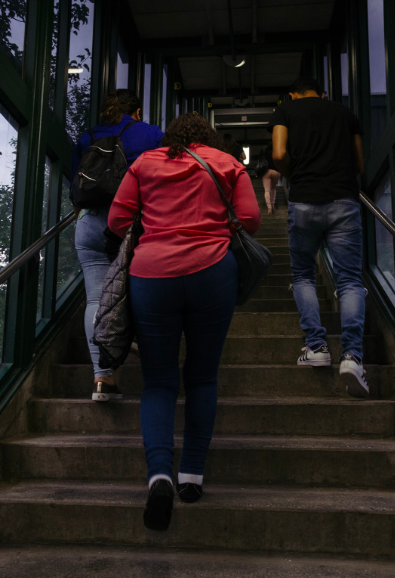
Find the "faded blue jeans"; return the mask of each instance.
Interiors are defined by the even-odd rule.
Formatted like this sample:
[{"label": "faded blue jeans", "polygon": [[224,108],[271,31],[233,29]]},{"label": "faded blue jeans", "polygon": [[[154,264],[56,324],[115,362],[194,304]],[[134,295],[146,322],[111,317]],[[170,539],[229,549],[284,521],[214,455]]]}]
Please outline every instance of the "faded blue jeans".
[{"label": "faded blue jeans", "polygon": [[175,407],[180,387],[179,355],[182,333],[185,333],[186,357],[183,369],[185,396],[185,417],[184,440],[180,469],[181,473],[202,475],[212,435],[216,415],[217,399],[217,376],[222,350],[235,307],[238,282],[238,269],[234,255],[230,250],[225,257],[214,265],[192,274],[178,277],[162,278],[142,278],[131,275],[130,282],[133,316],[139,348],[144,381],[144,389],[141,401],[141,422],[149,479],[158,474],[164,474],[172,478],[173,467]]},{"label": "faded blue jeans", "polygon": [[363,336],[365,316],[365,290],[362,284],[362,236],[360,204],[352,198],[345,198],[330,202],[312,203],[289,203],[288,218],[289,240],[294,296],[300,316],[300,324],[306,335],[306,347],[315,348],[326,343],[326,329],[321,326],[319,305],[315,284],[316,256],[322,240],[326,241],[337,279],[337,294],[340,300],[342,337],[341,337],[342,353],[351,353],[362,359],[363,353]]},{"label": "faded blue jeans", "polygon": [[94,377],[112,376],[112,370],[99,368],[99,348],[91,342],[94,330],[94,319],[102,292],[102,288],[105,276],[110,266],[110,262],[107,257],[104,251],[105,239],[103,232],[107,226],[109,208],[105,209],[98,209],[82,210],[79,215],[77,222],[75,236],[75,244],[79,260],[83,269],[87,301],[85,313],[85,330],[94,371]]}]

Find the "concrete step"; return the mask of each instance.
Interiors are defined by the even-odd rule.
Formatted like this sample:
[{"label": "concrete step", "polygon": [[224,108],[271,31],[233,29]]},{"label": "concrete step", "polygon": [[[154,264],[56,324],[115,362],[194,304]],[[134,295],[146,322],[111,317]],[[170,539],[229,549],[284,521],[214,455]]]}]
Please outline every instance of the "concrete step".
[{"label": "concrete step", "polygon": [[[246,313],[237,311],[234,315],[231,324],[228,335],[231,336],[240,335],[286,335],[286,334],[303,336],[304,334],[300,326],[298,313],[287,312],[283,313],[272,313],[268,312],[258,313]],[[321,312],[321,321],[329,335],[341,334],[340,314],[336,312]],[[370,316],[368,311],[365,322],[365,333],[369,333],[370,323]],[[278,290],[288,289],[279,286]],[[270,286],[266,289],[271,290]]]},{"label": "concrete step", "polygon": [[273,262],[274,265],[278,265],[283,264],[290,265],[290,257],[289,253],[287,254],[282,254],[274,253],[273,256],[274,257]]},{"label": "concrete step", "polygon": [[283,245],[285,246],[267,246],[267,248],[271,251],[274,256],[281,255],[285,255],[289,256],[289,249],[288,245]]},{"label": "concrete step", "polygon": [[281,274],[286,274],[291,275],[291,268],[289,262],[287,263],[277,263],[275,258],[270,269],[270,274],[276,275]]},{"label": "concrete step", "polygon": [[[294,397],[315,397],[319,398],[334,397],[350,399],[339,379],[339,365],[317,368],[296,366],[296,358],[291,365],[220,365],[218,376],[218,396],[235,397],[273,398]],[[92,364],[61,364],[53,367],[47,384],[37,380],[35,386],[36,395],[42,397],[91,397],[93,381]],[[387,365],[365,365],[371,399],[389,399],[392,394],[391,385],[395,380],[395,367]],[[116,373],[116,380],[125,395],[142,395],[143,381],[140,363],[135,361],[120,367]]]},{"label": "concrete step", "polygon": [[[297,308],[296,303],[293,298],[290,292],[290,299],[263,299],[255,298],[256,295],[245,304],[237,308],[237,311],[248,312],[296,312]],[[332,307],[331,301],[328,299],[319,299],[320,309],[322,311],[331,311]]]},{"label": "concrete step", "polygon": [[[393,465],[395,458],[395,440],[356,439],[335,437],[279,436],[217,436],[212,440],[205,468],[205,482],[223,484],[230,483],[252,485],[278,484],[291,486],[381,488],[393,488],[395,481],[395,472]],[[0,442],[3,480],[45,479],[126,480],[142,484],[147,476],[142,437],[119,434],[63,434],[25,437],[21,439]],[[175,472],[181,456],[182,438],[175,436]]]},{"label": "concrete step", "polygon": [[65,544],[61,546],[20,545],[12,547],[3,547],[0,551],[0,566],[2,570],[2,578],[68,578],[151,578],[156,575],[160,578],[238,578],[263,578],[262,569],[264,569],[264,578],[362,578],[393,578],[393,561],[381,561],[314,556],[284,555],[267,556],[248,552],[201,550],[175,551],[166,547],[161,550],[156,548],[136,549],[131,550],[120,547],[107,547],[90,545],[78,546]]},{"label": "concrete step", "polygon": [[[395,401],[368,401],[359,404],[351,400],[303,398],[262,399],[258,398],[220,398],[218,402],[217,415],[214,435],[296,435],[319,436],[349,436],[390,437],[394,436]],[[88,399],[33,398],[29,405],[29,424],[31,433],[117,433],[140,434],[140,397],[136,397],[106,404],[95,403]],[[179,399],[176,408],[175,432],[181,434],[184,426],[184,399]]]},{"label": "concrete step", "polygon": [[[292,290],[285,286],[261,286],[254,294],[254,299],[269,299],[286,300],[293,296]],[[327,295],[327,291],[326,286],[322,285],[316,287],[318,299],[326,299]]]},{"label": "concrete step", "polygon": [[265,246],[269,247],[280,246],[284,247],[284,246],[288,247],[288,237],[284,236],[274,237],[275,236],[267,237],[263,235],[262,235],[257,232],[254,236],[255,239],[259,242]]},{"label": "concrete step", "polygon": [[[220,363],[227,364],[290,364],[296,361],[304,344],[303,338],[298,335],[294,336],[288,335],[274,335],[270,336],[248,335],[239,336],[230,334],[226,339]],[[372,335],[364,335],[364,359],[366,363],[376,363],[383,364],[387,362],[382,339]],[[86,338],[82,337],[70,338],[65,360],[74,363],[90,363],[90,358]],[[328,336],[327,340],[331,353],[333,361],[337,361],[341,356],[340,336]],[[185,358],[185,343],[182,339],[180,353],[181,360]],[[133,352],[127,359],[129,362],[135,358]]]},{"label": "concrete step", "polygon": [[[8,543],[84,544],[88,543],[106,546],[119,545],[129,554],[129,547],[164,547],[168,553],[172,548],[215,549],[232,553],[236,550],[270,554],[288,552],[308,554],[344,555],[394,557],[395,549],[393,538],[395,527],[395,493],[387,491],[367,490],[358,492],[341,489],[263,488],[207,485],[202,499],[194,505],[183,504],[176,498],[170,530],[164,534],[144,529],[142,520],[147,494],[147,486],[121,483],[52,482],[24,483],[14,486],[6,486],[0,496],[0,538],[4,546]],[[334,573],[329,578],[351,578],[346,574]],[[164,576],[177,576],[166,567]],[[152,575],[159,576],[160,568],[155,566]],[[304,574],[288,574],[294,578],[298,576],[306,578]],[[275,576],[283,578],[282,570]],[[323,577],[318,570],[315,578]],[[369,575],[363,571],[357,577]],[[238,578],[247,574],[233,574]]]},{"label": "concrete step", "polygon": [[[271,285],[282,286],[284,285],[289,286],[292,282],[292,274],[273,274],[271,268],[266,278],[262,283],[262,285]],[[323,278],[321,274],[316,274],[316,285],[323,285]]]}]

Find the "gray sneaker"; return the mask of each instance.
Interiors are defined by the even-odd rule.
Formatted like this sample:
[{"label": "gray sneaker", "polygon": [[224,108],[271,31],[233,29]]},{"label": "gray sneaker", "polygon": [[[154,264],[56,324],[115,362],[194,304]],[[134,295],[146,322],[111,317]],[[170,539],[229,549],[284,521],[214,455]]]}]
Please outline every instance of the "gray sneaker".
[{"label": "gray sneaker", "polygon": [[331,361],[331,356],[328,349],[328,345],[321,345],[316,349],[312,349],[308,347],[302,348],[303,354],[299,357],[297,361],[297,365],[318,366],[330,366],[332,362]]},{"label": "gray sneaker", "polygon": [[349,395],[356,398],[367,398],[369,395],[369,387],[365,378],[366,372],[363,367],[362,362],[359,358],[352,354],[346,353],[341,358],[339,372],[341,380],[344,384]]}]

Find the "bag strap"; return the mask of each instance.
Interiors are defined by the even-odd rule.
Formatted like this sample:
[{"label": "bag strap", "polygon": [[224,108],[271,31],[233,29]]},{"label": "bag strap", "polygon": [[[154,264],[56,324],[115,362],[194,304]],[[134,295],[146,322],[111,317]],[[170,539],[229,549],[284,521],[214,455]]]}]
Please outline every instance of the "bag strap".
[{"label": "bag strap", "polygon": [[223,191],[214,173],[209,165],[199,156],[188,148],[184,147],[185,151],[193,157],[198,162],[203,166],[210,176],[214,182],[228,210],[229,214],[229,220],[233,225],[237,229],[242,226],[231,204],[228,200]]},{"label": "bag strap", "polygon": [[125,128],[124,126],[122,130],[121,130],[117,136],[120,137],[121,137],[121,136],[125,130],[136,123],[138,121],[130,121],[129,123],[125,125]]},{"label": "bag strap", "polygon": [[91,138],[92,142],[91,144],[92,144],[97,140],[94,136],[93,130],[92,128],[88,130],[89,134]]}]

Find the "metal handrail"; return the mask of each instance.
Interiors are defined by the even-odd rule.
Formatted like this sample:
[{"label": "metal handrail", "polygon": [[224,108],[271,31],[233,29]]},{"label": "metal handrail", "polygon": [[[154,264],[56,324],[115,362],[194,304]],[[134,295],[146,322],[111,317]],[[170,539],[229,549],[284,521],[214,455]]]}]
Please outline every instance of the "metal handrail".
[{"label": "metal handrail", "polygon": [[366,194],[361,191],[360,190],[359,195],[361,201],[373,214],[390,233],[395,237],[395,223],[387,217],[387,215],[372,201],[368,198]]},{"label": "metal handrail", "polygon": [[4,267],[0,274],[0,284],[4,283],[23,265],[58,235],[63,230],[76,219],[74,212],[70,212],[67,216],[50,229],[41,237]]}]

